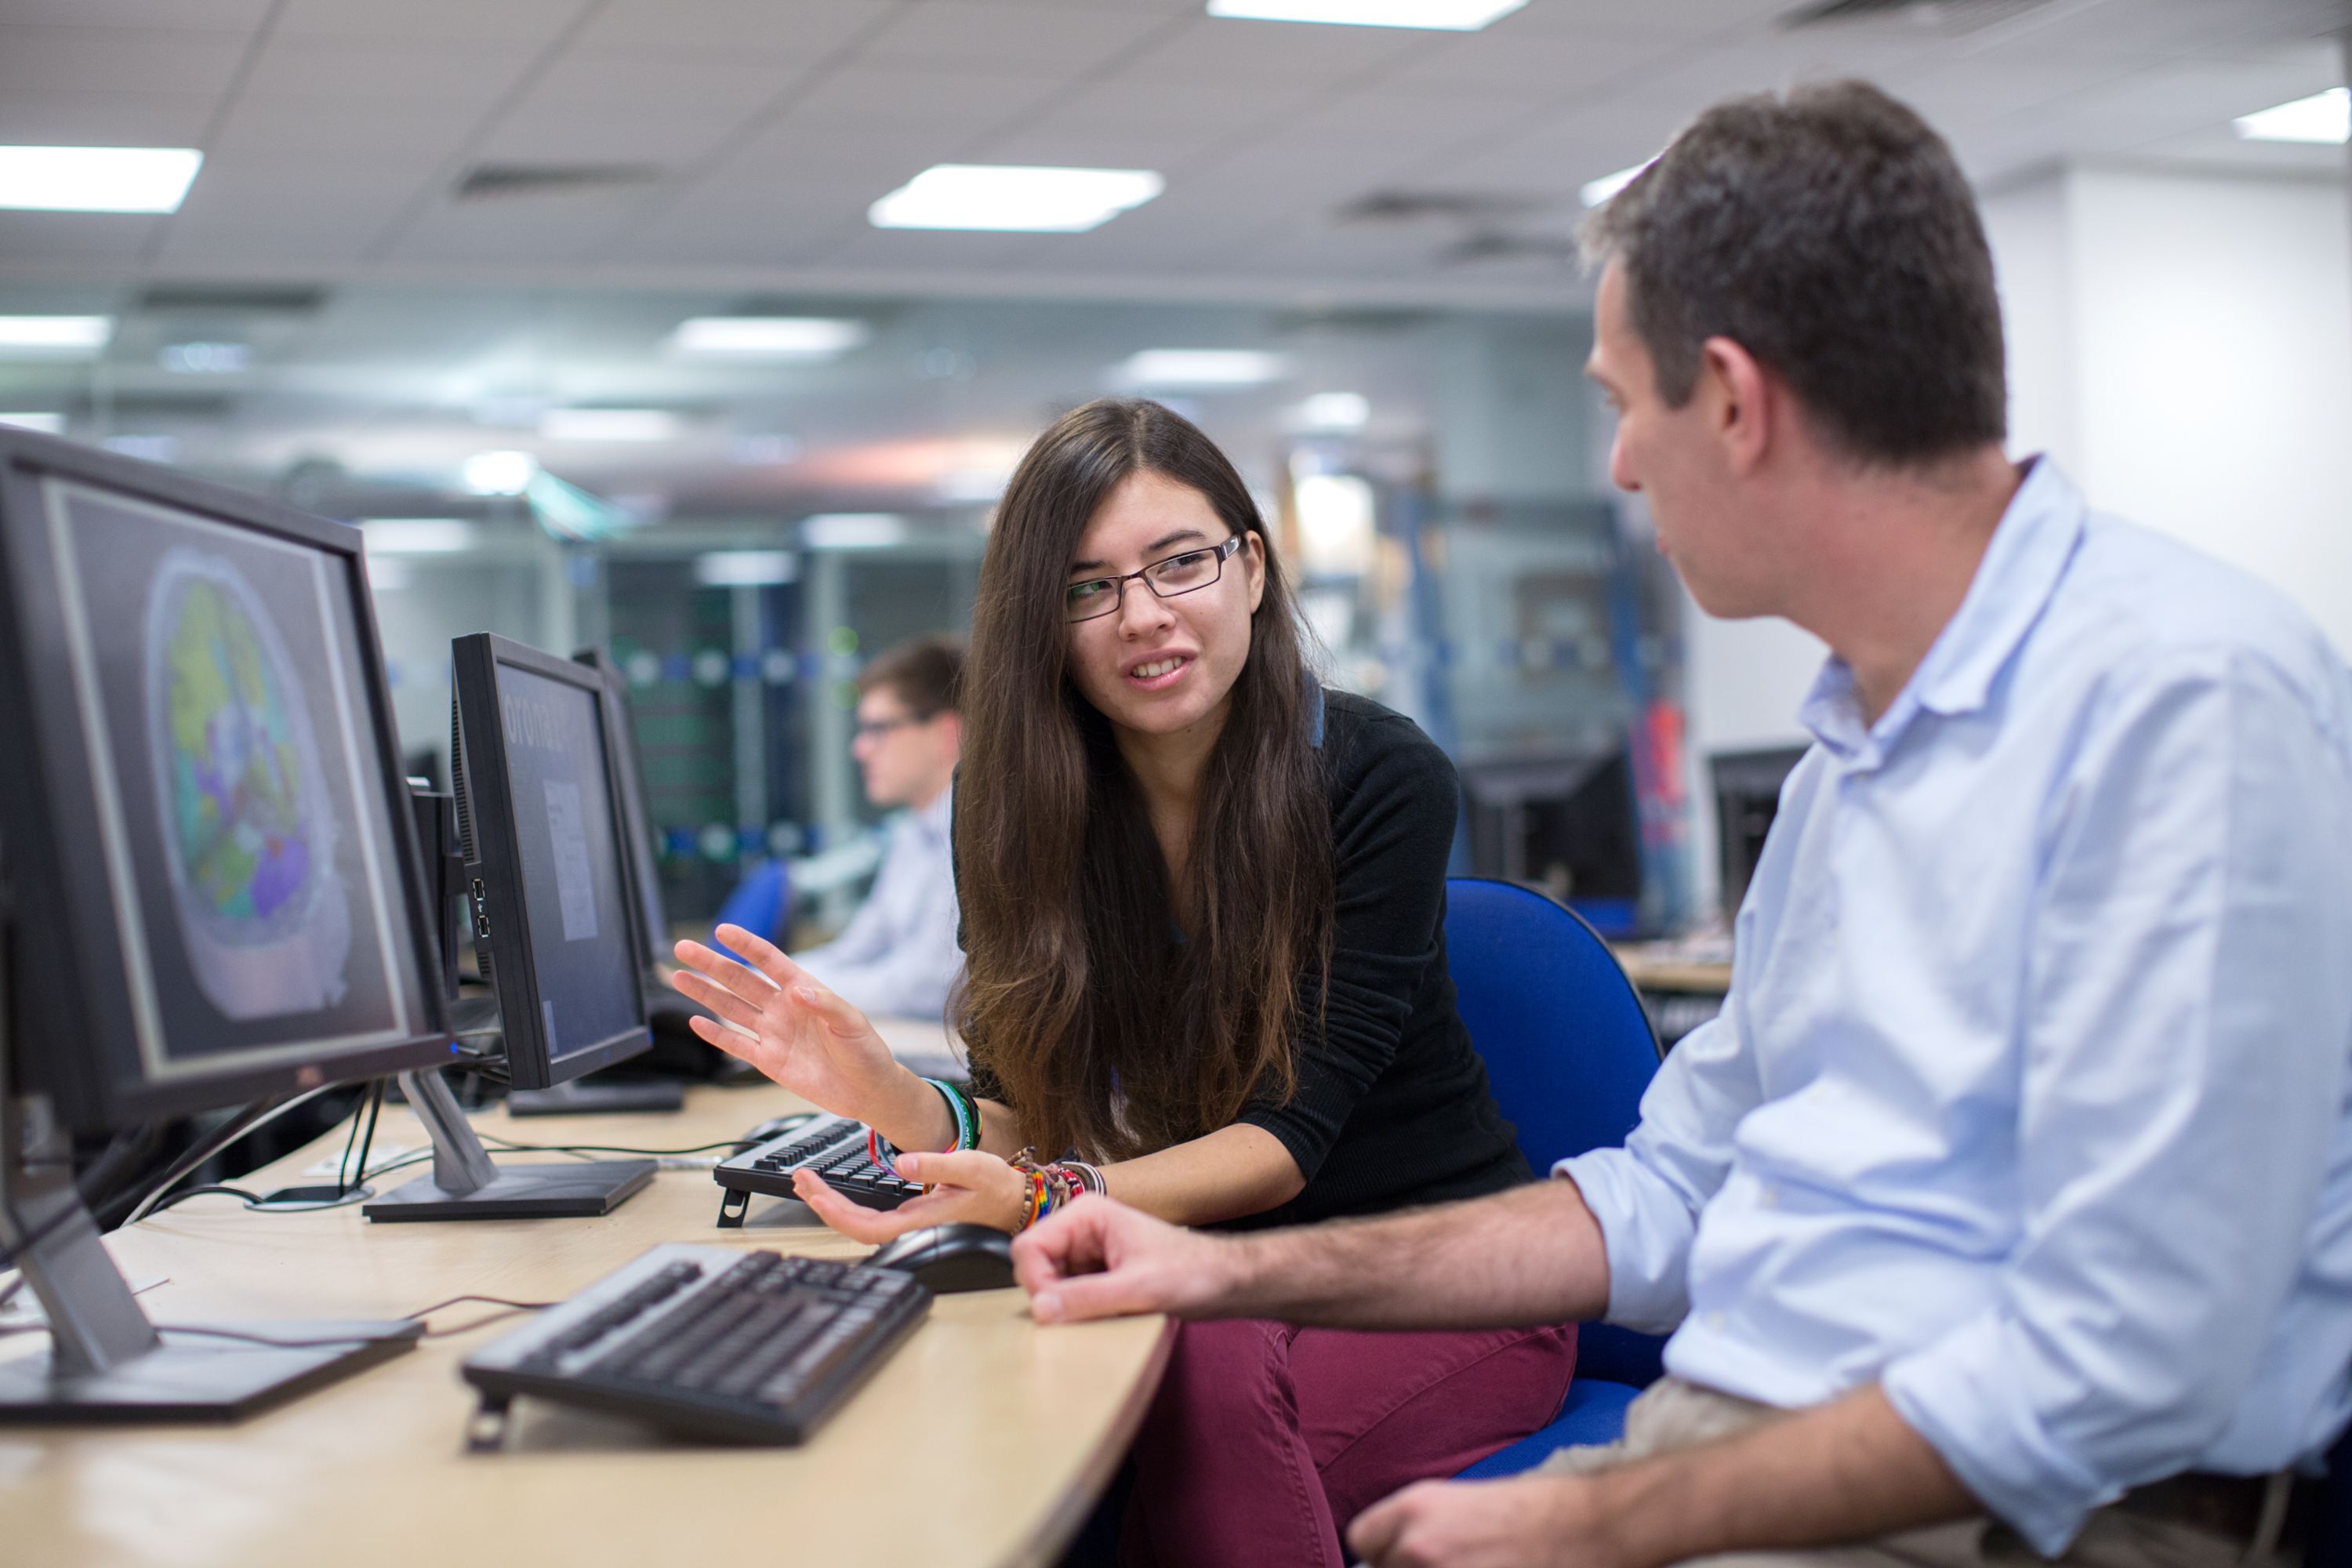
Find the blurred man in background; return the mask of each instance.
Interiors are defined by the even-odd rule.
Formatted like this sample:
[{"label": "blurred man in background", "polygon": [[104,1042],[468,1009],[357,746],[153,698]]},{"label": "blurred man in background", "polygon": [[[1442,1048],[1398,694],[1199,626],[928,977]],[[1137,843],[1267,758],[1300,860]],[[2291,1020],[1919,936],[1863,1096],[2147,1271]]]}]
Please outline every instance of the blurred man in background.
[{"label": "blurred man in background", "polygon": [[949,843],[951,783],[960,757],[963,649],[957,640],[941,637],[906,642],[875,658],[859,676],[854,755],[861,767],[866,795],[877,807],[906,809],[892,829],[881,866],[868,899],[834,942],[793,955],[814,978],[869,1014],[940,1018],[963,959],[957,942],[958,914]]}]

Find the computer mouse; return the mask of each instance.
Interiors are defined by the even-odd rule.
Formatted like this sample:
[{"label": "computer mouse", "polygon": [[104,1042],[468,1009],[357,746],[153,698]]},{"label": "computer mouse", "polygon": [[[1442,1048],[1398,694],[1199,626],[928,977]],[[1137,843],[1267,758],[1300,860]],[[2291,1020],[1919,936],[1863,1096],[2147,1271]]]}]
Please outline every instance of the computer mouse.
[{"label": "computer mouse", "polygon": [[884,1245],[865,1260],[871,1265],[908,1273],[935,1294],[1000,1289],[1014,1284],[1010,1235],[991,1226],[969,1223],[955,1223],[912,1230]]}]

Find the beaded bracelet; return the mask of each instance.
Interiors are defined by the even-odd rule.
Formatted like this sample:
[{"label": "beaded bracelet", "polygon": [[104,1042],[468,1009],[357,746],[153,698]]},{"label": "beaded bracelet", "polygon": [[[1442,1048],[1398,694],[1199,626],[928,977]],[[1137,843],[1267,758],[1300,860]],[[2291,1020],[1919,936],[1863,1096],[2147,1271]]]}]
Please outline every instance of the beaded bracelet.
[{"label": "beaded bracelet", "polygon": [[1029,1179],[1024,1215],[1015,1229],[1024,1229],[1079,1196],[1088,1194],[1102,1195],[1106,1193],[1105,1176],[1097,1167],[1079,1160],[1038,1163],[1033,1149],[1023,1149],[1010,1163]]}]

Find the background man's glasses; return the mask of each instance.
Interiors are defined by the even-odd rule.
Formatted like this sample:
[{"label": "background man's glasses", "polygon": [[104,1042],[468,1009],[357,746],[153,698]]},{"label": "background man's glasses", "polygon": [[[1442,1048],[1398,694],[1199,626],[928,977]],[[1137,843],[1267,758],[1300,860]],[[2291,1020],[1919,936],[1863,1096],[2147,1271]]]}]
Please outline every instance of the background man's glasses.
[{"label": "background man's glasses", "polygon": [[881,720],[857,721],[854,727],[853,735],[855,739],[878,738],[902,728],[917,726],[928,723],[937,714],[902,716]]},{"label": "background man's glasses", "polygon": [[1069,584],[1066,591],[1066,620],[1075,623],[1111,615],[1121,607],[1126,583],[1139,579],[1158,598],[1166,599],[1208,587],[1220,580],[1223,563],[1241,547],[1244,536],[1238,534],[1215,546],[1192,550],[1154,562],[1134,573],[1092,579]]}]

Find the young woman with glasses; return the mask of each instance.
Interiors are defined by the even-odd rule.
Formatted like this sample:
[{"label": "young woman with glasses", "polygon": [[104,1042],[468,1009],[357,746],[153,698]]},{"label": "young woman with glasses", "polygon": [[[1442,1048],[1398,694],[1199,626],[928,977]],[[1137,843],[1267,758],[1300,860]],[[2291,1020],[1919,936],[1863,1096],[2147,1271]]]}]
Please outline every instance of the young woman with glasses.
[{"label": "young woman with glasses", "polygon": [[[719,933],[758,963],[756,975],[698,943],[679,943],[680,988],[735,1027],[697,1019],[701,1036],[826,1109],[869,1122],[928,1193],[887,1214],[866,1211],[802,1172],[795,1191],[837,1230],[867,1242],[950,1220],[1020,1229],[1040,1205],[1034,1158],[1076,1157],[1082,1186],[1181,1224],[1245,1226],[1312,1221],[1481,1194],[1530,1179],[1455,1008],[1443,942],[1444,879],[1458,808],[1454,770],[1412,722],[1363,698],[1322,689],[1305,666],[1296,605],[1250,494],[1226,458],[1192,425],[1155,403],[1103,399],[1066,414],[1031,447],[1001,503],[982,568],[971,645],[953,839],[969,974],[954,1007],[971,1055],[975,1108],[898,1066],[864,1017],[748,933]],[[1186,1325],[1141,1437],[1121,1555],[1138,1563],[1341,1563],[1339,1531],[1355,1512],[1419,1476],[1448,1474],[1549,1421],[1571,1375],[1575,1330],[1389,1335],[1225,1321]]]}]

